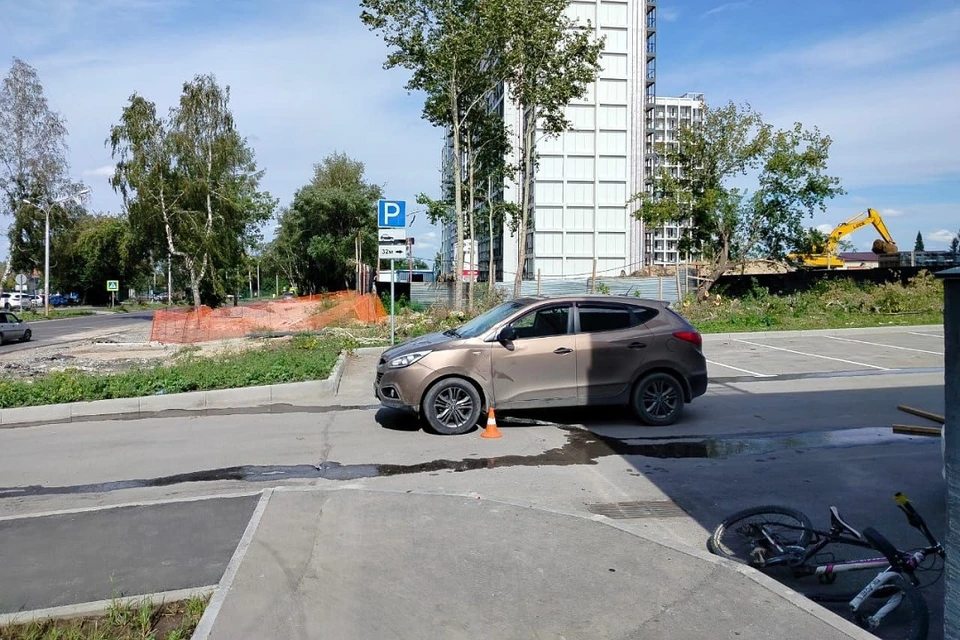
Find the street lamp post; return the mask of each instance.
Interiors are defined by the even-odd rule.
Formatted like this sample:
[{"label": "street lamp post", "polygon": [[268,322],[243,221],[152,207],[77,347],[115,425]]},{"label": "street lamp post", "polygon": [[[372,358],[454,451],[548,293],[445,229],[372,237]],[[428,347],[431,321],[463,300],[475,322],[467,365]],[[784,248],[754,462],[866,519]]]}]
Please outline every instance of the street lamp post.
[{"label": "street lamp post", "polygon": [[90,188],[84,188],[78,192],[52,201],[50,205],[44,206],[26,199],[21,200],[23,203],[34,206],[42,210],[45,214],[45,249],[44,272],[44,313],[45,317],[49,317],[49,296],[50,246],[50,208],[55,205],[61,205],[69,200],[73,200],[79,205],[82,201],[82,197],[90,193]]}]

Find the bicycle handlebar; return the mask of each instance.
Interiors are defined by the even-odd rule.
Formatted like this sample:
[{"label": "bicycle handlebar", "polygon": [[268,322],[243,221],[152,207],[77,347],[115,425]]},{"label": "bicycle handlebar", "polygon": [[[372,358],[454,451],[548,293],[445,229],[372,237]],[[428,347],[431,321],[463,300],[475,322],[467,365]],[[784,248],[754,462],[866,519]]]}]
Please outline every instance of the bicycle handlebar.
[{"label": "bicycle handlebar", "polygon": [[897,492],[894,496],[894,500],[897,502],[898,506],[905,514],[910,525],[920,531],[925,537],[930,544],[938,549],[943,548],[930,531],[922,517],[909,500],[906,495],[901,492]]}]

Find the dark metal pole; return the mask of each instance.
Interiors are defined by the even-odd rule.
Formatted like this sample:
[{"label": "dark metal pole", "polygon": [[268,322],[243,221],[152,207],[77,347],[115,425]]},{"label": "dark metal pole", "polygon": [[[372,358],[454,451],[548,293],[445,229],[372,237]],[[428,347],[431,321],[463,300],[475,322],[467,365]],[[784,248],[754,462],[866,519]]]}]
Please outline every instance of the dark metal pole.
[{"label": "dark metal pole", "polygon": [[945,397],[944,458],[947,494],[946,572],[944,602],[944,638],[960,638],[960,487],[960,267],[935,274],[944,280],[944,331]]}]

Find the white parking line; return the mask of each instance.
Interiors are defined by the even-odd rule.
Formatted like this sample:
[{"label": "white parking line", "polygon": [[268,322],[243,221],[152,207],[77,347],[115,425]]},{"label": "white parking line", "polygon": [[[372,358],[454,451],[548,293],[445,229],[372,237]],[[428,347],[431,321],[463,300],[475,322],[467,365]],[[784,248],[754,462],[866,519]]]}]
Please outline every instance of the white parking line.
[{"label": "white parking line", "polygon": [[777,377],[772,374],[763,374],[721,363],[710,360],[706,360],[707,363],[737,371],[748,374],[754,377],[762,378],[773,377]]},{"label": "white parking line", "polygon": [[943,352],[904,347],[871,342],[853,339],[830,336],[824,336],[830,339],[841,341],[873,346],[885,348],[902,350],[942,356]]},{"label": "white parking line", "polygon": [[912,335],[922,336],[925,337],[938,338],[942,339],[943,337],[942,335],[936,334],[931,334],[916,332],[906,332]]},{"label": "white parking line", "polygon": [[774,346],[751,342],[743,340],[734,339],[734,341],[750,345],[786,352],[809,357],[825,359],[884,371],[889,371],[890,369],[885,367],[827,356],[816,354],[812,354]]}]

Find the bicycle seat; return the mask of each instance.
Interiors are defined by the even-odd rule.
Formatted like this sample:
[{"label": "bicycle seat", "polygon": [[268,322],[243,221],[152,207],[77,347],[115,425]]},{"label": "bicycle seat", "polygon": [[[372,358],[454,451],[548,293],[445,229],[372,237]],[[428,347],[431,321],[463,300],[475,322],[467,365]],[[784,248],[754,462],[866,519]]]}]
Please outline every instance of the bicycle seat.
[{"label": "bicycle seat", "polygon": [[831,520],[834,527],[846,531],[854,536],[858,539],[863,540],[863,535],[853,527],[842,519],[836,507],[834,506],[829,507]]}]

